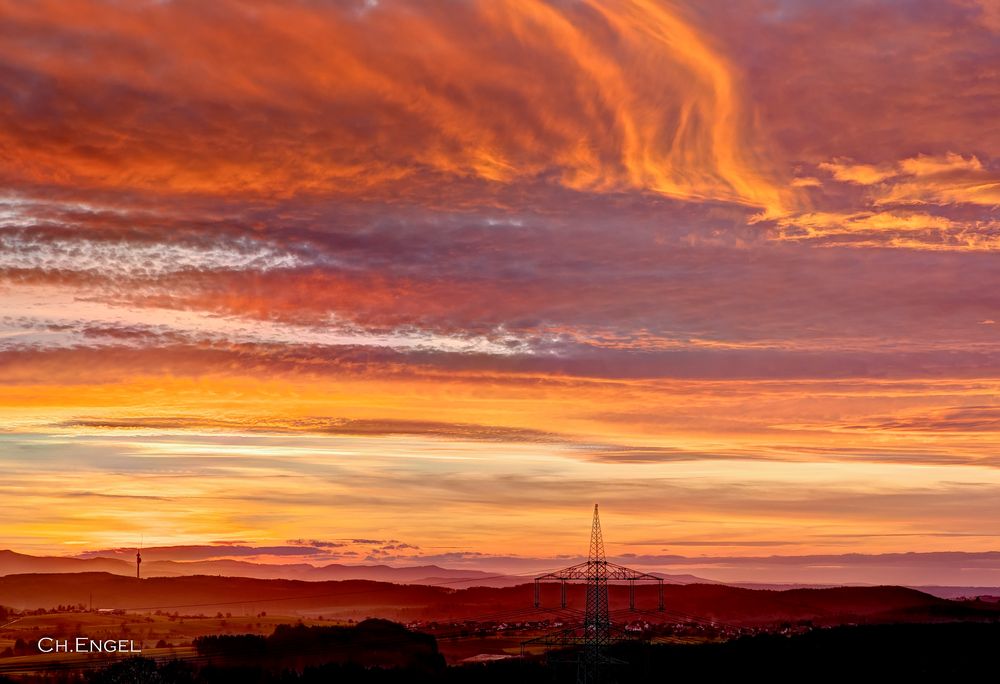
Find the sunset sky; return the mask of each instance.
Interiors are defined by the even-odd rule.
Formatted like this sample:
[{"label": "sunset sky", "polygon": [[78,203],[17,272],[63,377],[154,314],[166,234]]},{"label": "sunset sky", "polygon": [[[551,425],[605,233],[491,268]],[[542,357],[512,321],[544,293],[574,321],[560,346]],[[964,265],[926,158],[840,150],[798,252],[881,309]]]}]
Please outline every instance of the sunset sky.
[{"label": "sunset sky", "polygon": [[813,575],[753,570],[753,558],[888,553],[1000,550],[1000,4],[991,0],[691,0],[283,0],[244,2],[225,0],[0,0],[0,549],[68,556],[136,544],[201,548],[198,557],[230,556],[265,561],[421,563],[528,571],[585,553],[591,508],[600,502],[609,554],[648,568],[732,578],[793,580]]}]

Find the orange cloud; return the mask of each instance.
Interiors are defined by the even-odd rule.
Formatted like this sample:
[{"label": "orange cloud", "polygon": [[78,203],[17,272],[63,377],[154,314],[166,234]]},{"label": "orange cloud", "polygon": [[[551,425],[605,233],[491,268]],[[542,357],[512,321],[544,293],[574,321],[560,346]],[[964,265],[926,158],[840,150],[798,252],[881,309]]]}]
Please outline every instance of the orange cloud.
[{"label": "orange cloud", "polygon": [[269,2],[253,7],[226,1],[207,5],[189,0],[137,6],[84,0],[76,3],[5,3],[5,20],[19,36],[0,47],[10,78],[24,81],[28,99],[8,112],[0,139],[22,182],[141,190],[279,196],[314,193],[373,197],[434,196],[441,182],[477,183],[485,188],[553,182],[569,189],[596,191],[641,190],[672,197],[716,199],[747,204],[779,214],[795,195],[778,183],[728,62],[676,7],[644,0],[556,5],[536,0],[464,3],[446,8],[404,1],[370,6]]},{"label": "orange cloud", "polygon": [[841,160],[841,161],[819,163],[819,168],[829,171],[838,181],[864,185],[871,185],[896,175],[896,171],[893,167],[879,166],[868,164],[856,164]]},{"label": "orange cloud", "polygon": [[975,156],[964,157],[957,154],[950,153],[940,156],[923,155],[901,161],[899,178],[875,198],[876,204],[969,204],[991,206],[1000,206],[1000,171],[989,169]]},{"label": "orange cloud", "polygon": [[[864,195],[848,207],[832,207],[824,211],[799,212],[777,218],[779,238],[789,240],[819,240],[828,245],[848,245],[854,247],[880,246],[930,250],[994,250],[1000,247],[997,220],[988,211],[1000,205],[1000,173],[974,155],[965,156],[951,152],[938,155],[923,154],[884,164],[856,164],[844,159],[821,163],[817,166],[831,173],[837,182],[863,187]],[[921,211],[912,210],[919,204]]]},{"label": "orange cloud", "polygon": [[866,211],[849,213],[827,212],[814,212],[790,216],[779,220],[778,236],[785,241],[817,241],[829,246],[846,246],[854,248],[875,247],[892,247],[923,250],[946,251],[994,251],[1000,249],[1000,223],[990,220],[959,221],[944,216],[921,212],[896,210],[892,211]]},{"label": "orange cloud", "polygon": [[877,205],[900,204],[974,204],[992,206],[1000,205],[1000,172],[988,168],[975,155],[965,156],[951,152],[941,155],[921,155],[901,160],[895,164],[874,165],[849,163],[842,161],[820,163],[819,167],[832,173],[837,181],[869,186],[880,185],[874,191],[872,201]]}]

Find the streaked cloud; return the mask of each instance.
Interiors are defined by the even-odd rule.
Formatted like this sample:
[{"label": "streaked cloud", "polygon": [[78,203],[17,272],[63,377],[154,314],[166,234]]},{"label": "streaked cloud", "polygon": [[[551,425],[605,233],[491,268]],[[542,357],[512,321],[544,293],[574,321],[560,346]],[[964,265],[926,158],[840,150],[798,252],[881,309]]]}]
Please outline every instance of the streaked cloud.
[{"label": "streaked cloud", "polygon": [[900,204],[976,204],[994,207],[1000,204],[1000,170],[991,169],[974,155],[965,156],[952,152],[939,155],[921,155],[901,160],[897,164],[878,167],[873,165],[838,162],[820,163],[819,167],[830,172],[836,180],[866,186],[880,185],[872,194],[875,205]]},{"label": "streaked cloud", "polygon": [[848,160],[839,160],[837,161],[820,163],[817,167],[831,173],[837,181],[862,185],[872,185],[897,175],[897,171],[891,167],[879,167],[869,164],[858,164],[852,163]]}]

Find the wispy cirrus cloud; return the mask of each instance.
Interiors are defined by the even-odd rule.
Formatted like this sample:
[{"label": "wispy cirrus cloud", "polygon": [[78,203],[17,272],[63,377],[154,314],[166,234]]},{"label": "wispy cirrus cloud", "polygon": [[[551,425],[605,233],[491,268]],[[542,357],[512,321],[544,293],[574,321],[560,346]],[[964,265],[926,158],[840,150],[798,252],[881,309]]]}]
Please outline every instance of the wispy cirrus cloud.
[{"label": "wispy cirrus cloud", "polygon": [[901,160],[894,165],[882,166],[844,162],[821,163],[819,167],[831,172],[836,180],[864,186],[875,186],[872,191],[872,200],[875,205],[969,204],[996,207],[1000,204],[1000,169],[992,169],[974,155],[966,156],[952,152],[939,155],[921,155]]},{"label": "wispy cirrus cloud", "polygon": [[[676,7],[654,2],[583,3],[566,7],[542,2],[469,3],[446,11],[415,2],[360,9],[352,4],[266,3],[251,11],[236,3],[217,3],[210,11],[196,3],[178,2],[134,8],[94,1],[72,7],[9,5],[5,12],[9,38],[2,53],[6,82],[28,94],[5,112],[10,132],[3,141],[21,167],[19,181],[182,192],[277,195],[327,193],[386,197],[399,190],[429,198],[440,181],[506,184],[545,179],[573,189],[641,189],[672,196],[715,197],[771,207],[784,195],[753,155],[763,152],[742,109],[742,96],[726,61]],[[91,56],[85,63],[66,58],[82,49]],[[268,60],[249,45],[268,45]],[[72,102],[74,117],[63,116]]]},{"label": "wispy cirrus cloud", "polygon": [[788,215],[777,220],[781,239],[817,241],[826,246],[883,247],[929,250],[994,251],[1000,246],[1000,222],[996,210],[1000,205],[1000,169],[986,164],[977,157],[948,152],[940,155],[918,155],[892,163],[872,165],[842,159],[818,164],[819,168],[830,173],[834,181],[864,188],[854,206],[846,210],[839,208]]}]

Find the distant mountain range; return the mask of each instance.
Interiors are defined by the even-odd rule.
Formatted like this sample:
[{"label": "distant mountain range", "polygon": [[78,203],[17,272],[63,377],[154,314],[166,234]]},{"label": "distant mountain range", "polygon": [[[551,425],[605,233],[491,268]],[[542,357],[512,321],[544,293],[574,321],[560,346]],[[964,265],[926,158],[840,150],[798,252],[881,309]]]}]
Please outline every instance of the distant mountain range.
[{"label": "distant mountain range", "polygon": [[[462,588],[479,587],[512,587],[530,582],[532,577],[492,573],[480,570],[445,568],[434,564],[403,567],[394,567],[382,564],[362,565],[331,564],[316,566],[306,563],[282,564],[267,564],[225,559],[220,560],[186,561],[150,560],[142,563],[142,577],[179,577],[199,575],[316,582],[356,580]],[[0,550],[0,576],[31,573],[67,573],[100,572],[134,577],[135,564],[128,560],[104,557],[86,558],[27,555],[8,550]],[[814,584],[724,583],[688,574],[654,573],[670,584],[721,584],[748,589],[781,591],[795,589],[827,588],[840,585]],[[981,596],[1000,596],[1000,587],[978,586],[909,586],[914,589],[942,598],[959,598]]]},{"label": "distant mountain range", "polygon": [[[436,565],[396,567],[381,564],[365,565],[330,564],[318,566],[305,563],[287,564],[265,564],[225,559],[227,560],[177,561],[155,560],[142,562],[142,577],[174,577],[198,575],[215,575],[261,579],[284,579],[310,581],[359,580],[458,587],[481,586],[501,587],[518,585],[530,581],[530,577],[500,574],[477,570],[444,568]],[[80,558],[25,555],[8,550],[0,550],[0,576],[27,573],[56,573],[105,572],[118,575],[135,576],[135,562],[116,558]],[[712,583],[712,581],[690,575],[661,575],[668,581],[675,583]]]},{"label": "distant mountain range", "polygon": [[[261,579],[287,579],[309,581],[323,581],[357,579],[398,583],[433,584],[456,581],[490,582],[492,586],[506,586],[523,583],[525,578],[493,574],[483,571],[445,568],[435,565],[396,567],[385,565],[355,565],[333,564],[318,566],[304,563],[290,564],[264,564],[225,559],[201,561],[171,561],[159,560],[142,562],[142,577],[173,577],[199,575],[215,575]],[[134,562],[113,558],[81,558],[26,555],[7,550],[0,550],[0,576],[27,573],[60,573],[103,572],[119,575],[135,576]]]}]

